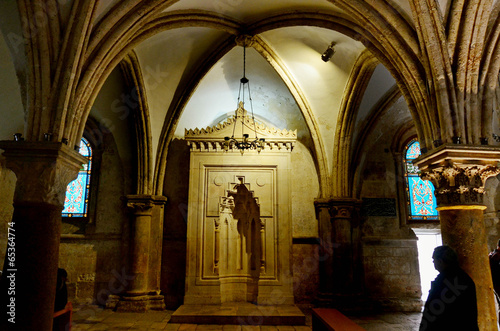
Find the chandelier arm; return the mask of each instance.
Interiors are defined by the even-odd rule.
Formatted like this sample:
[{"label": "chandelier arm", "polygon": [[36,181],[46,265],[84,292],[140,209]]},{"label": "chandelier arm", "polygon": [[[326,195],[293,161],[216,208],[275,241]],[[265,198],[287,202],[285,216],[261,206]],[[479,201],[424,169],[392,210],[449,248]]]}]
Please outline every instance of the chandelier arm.
[{"label": "chandelier arm", "polygon": [[250,104],[251,109],[252,119],[254,127],[255,138],[256,140],[258,139],[257,134],[255,118],[254,116],[253,103],[251,95],[250,87],[250,83],[248,82],[247,81],[248,88],[248,92]]}]

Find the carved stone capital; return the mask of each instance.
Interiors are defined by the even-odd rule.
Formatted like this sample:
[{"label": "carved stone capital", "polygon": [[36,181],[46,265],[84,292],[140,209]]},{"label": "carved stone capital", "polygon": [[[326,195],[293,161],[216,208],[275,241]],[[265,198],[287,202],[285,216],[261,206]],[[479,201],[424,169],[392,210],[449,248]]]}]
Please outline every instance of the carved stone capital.
[{"label": "carved stone capital", "polygon": [[361,206],[361,201],[357,199],[343,198],[338,198],[336,199],[332,199],[330,203],[331,206],[330,211],[331,217],[334,219],[351,219],[356,216]]},{"label": "carved stone capital", "polygon": [[137,215],[140,214],[149,215],[152,213],[152,209],[155,204],[154,196],[150,195],[128,195],[123,198],[126,202],[127,208]]},{"label": "carved stone capital", "polygon": [[490,165],[485,165],[467,166],[454,164],[429,170],[421,174],[422,179],[431,181],[435,187],[435,194],[438,206],[463,205],[472,205],[483,204],[483,196],[485,192],[484,188],[485,182],[489,177],[498,175],[500,172],[500,168]]},{"label": "carved stone capital", "polygon": [[314,203],[315,205],[316,215],[318,218],[318,213],[323,209],[327,209],[332,220],[335,219],[351,219],[358,211],[361,205],[361,201],[357,199],[345,198],[332,198],[330,199],[316,199]]},{"label": "carved stone capital", "polygon": [[458,205],[478,205],[483,204],[484,187],[486,180],[490,177],[498,175],[500,171],[498,164],[500,160],[500,154],[497,148],[490,147],[446,145],[442,145],[435,152],[429,155],[425,154],[414,161],[414,164],[419,167],[421,173],[420,177],[425,180],[430,180],[435,187],[435,194],[438,207]]},{"label": "carved stone capital", "polygon": [[75,150],[60,142],[4,141],[0,141],[0,149],[4,150],[3,155],[6,160],[6,166],[16,174],[17,180],[14,198],[14,203],[48,203],[63,208],[67,185],[76,178],[79,170],[83,163],[87,162],[86,158],[81,155]]},{"label": "carved stone capital", "polygon": [[314,204],[315,208],[316,218],[319,219],[319,216],[322,210],[326,209],[329,210],[330,208],[330,199],[320,198],[318,198],[314,200]]}]

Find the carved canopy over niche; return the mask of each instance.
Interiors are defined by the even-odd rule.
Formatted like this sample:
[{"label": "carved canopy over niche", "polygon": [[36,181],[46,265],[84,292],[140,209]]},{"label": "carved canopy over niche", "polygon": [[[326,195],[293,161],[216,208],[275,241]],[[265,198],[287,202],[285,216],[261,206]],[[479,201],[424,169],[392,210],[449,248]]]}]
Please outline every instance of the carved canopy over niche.
[{"label": "carved canopy over niche", "polygon": [[248,116],[247,111],[243,108],[243,104],[241,101],[234,115],[227,118],[227,120],[214,126],[200,129],[196,128],[194,129],[185,129],[185,138],[192,151],[224,151],[224,137],[230,137],[234,134],[235,139],[241,140],[243,134],[249,134],[249,139],[253,140],[255,137],[254,127],[259,138],[265,138],[265,149],[278,150],[284,149],[291,151],[297,138],[297,130],[293,130],[270,128],[263,124],[256,121],[250,116]]}]

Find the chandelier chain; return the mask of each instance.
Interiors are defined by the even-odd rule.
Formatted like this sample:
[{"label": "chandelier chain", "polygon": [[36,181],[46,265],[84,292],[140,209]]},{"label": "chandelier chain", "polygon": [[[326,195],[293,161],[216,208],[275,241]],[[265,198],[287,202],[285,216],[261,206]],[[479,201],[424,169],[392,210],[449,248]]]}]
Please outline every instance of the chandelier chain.
[{"label": "chandelier chain", "polygon": [[[246,44],[243,48],[243,76],[240,80],[238,95],[238,104],[234,120],[232,136],[230,138],[225,136],[224,150],[227,151],[229,147],[234,146],[240,150],[242,154],[247,149],[256,149],[259,153],[264,147],[264,138],[258,139],[255,119],[250,87],[249,81],[246,77]],[[248,90],[248,98],[250,103],[251,113],[251,117],[253,124],[253,130],[255,134],[255,140],[251,141],[248,140],[249,134],[244,134],[245,123],[245,84]],[[241,141],[238,141],[234,136],[238,118],[240,116],[241,124],[241,131],[243,136]],[[240,101],[242,105],[242,114],[239,113]]]}]

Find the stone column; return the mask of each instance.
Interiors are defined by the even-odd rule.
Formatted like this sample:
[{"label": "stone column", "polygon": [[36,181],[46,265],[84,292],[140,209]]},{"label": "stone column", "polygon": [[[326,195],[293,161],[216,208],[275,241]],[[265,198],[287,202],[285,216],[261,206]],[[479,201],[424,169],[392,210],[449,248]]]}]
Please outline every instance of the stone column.
[{"label": "stone column", "polygon": [[[124,198],[126,198],[127,206],[132,213],[131,229],[130,262],[130,266],[129,275],[131,279],[128,285],[128,289],[119,299],[114,297],[109,298],[111,302],[118,301],[116,305],[116,311],[122,311],[142,312],[152,309],[165,309],[163,297],[159,295],[159,281],[161,270],[161,255],[162,219],[163,212],[159,209],[162,209],[166,199],[162,197],[150,195],[129,195]],[[111,303],[106,304],[112,308]]]},{"label": "stone column", "polygon": [[358,199],[344,198],[317,200],[315,202],[317,216],[319,224],[320,250],[320,279],[318,301],[325,305],[334,305],[339,302],[345,307],[357,304],[359,297],[362,291],[362,263],[360,255],[360,232],[358,214],[361,203]]},{"label": "stone column", "polygon": [[356,199],[344,198],[331,199],[332,231],[333,255],[333,271],[334,295],[340,300],[345,302],[346,297],[352,298],[361,292],[362,286],[362,265],[360,255],[360,243],[359,210],[362,202]]},{"label": "stone column", "polygon": [[314,201],[316,213],[316,217],[318,221],[319,246],[319,287],[318,300],[321,302],[330,299],[334,292],[334,285],[332,281],[334,272],[333,266],[332,227],[331,220],[330,199],[317,199]]},{"label": "stone column", "polygon": [[9,169],[13,170],[17,177],[14,199],[14,210],[12,220],[9,224],[7,253],[5,258],[1,288],[2,319],[0,328],[4,330],[52,330],[61,225],[61,213],[63,209],[66,189],[70,181],[76,178],[78,171],[86,160],[78,152],[59,142],[0,141],[0,148],[4,150],[3,155],[6,159],[6,164]]},{"label": "stone column", "polygon": [[421,156],[414,162],[422,172],[421,177],[426,180],[431,180],[435,187],[435,192],[440,218],[443,243],[450,246],[457,252],[461,266],[475,282],[477,294],[478,314],[479,330],[496,330],[495,302],[488,259],[488,250],[485,232],[483,211],[486,207],[483,204],[484,185],[487,178],[497,175],[500,171],[497,166],[500,156],[497,149],[493,148],[472,146],[442,145],[430,155],[425,154]]}]

